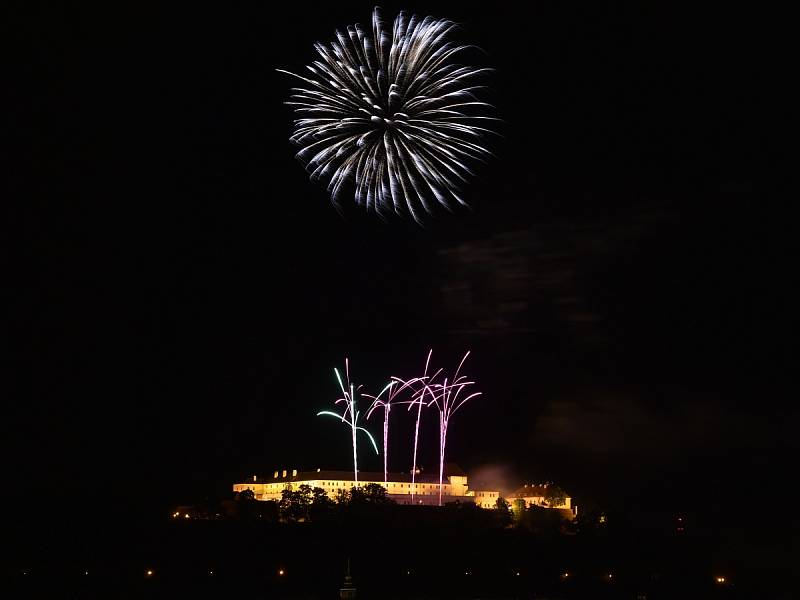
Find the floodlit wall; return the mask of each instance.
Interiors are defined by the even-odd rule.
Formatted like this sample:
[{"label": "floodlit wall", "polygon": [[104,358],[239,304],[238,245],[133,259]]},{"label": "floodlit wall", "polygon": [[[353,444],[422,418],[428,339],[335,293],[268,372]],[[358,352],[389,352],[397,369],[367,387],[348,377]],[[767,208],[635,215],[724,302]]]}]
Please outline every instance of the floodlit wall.
[{"label": "floodlit wall", "polygon": [[546,503],[544,496],[526,496],[522,497],[509,498],[509,502],[513,505],[514,501],[521,499],[525,501],[526,507],[535,506],[549,508],[567,509],[572,510],[571,497],[566,497],[563,503],[555,506],[551,506]]},{"label": "floodlit wall", "polygon": [[473,495],[475,503],[482,508],[492,509],[496,507],[496,503],[500,493],[496,491],[475,491],[469,493]]},{"label": "floodlit wall", "polygon": [[[389,497],[399,504],[411,504],[412,484],[414,488],[414,504],[435,505],[439,503],[439,484],[427,482],[423,483],[369,481],[360,481],[356,484],[353,480],[309,479],[289,482],[283,481],[257,481],[233,484],[233,491],[237,493],[248,489],[253,491],[256,500],[280,500],[282,491],[288,489],[296,490],[301,484],[323,489],[331,499],[335,499],[339,491],[348,491],[355,486],[362,487],[370,483],[381,485],[386,489]],[[468,480],[466,476],[448,476],[442,484],[442,503],[455,501],[474,502],[485,508],[493,508],[499,493],[487,491],[473,492],[468,490]]]}]

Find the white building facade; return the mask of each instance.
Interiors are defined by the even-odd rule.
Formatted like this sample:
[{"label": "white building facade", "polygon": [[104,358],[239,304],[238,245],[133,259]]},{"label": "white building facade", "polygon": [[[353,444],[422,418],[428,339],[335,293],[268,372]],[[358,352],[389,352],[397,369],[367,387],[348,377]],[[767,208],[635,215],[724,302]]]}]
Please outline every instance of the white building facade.
[{"label": "white building facade", "polygon": [[[246,490],[251,490],[256,500],[280,500],[284,489],[296,489],[301,485],[323,489],[331,499],[336,499],[338,492],[348,492],[353,487],[362,487],[368,484],[378,484],[386,489],[388,497],[398,504],[439,505],[440,485],[438,475],[419,473],[412,479],[411,474],[389,473],[385,482],[383,472],[359,472],[358,483],[354,482],[353,471],[331,471],[318,469],[314,471],[283,470],[274,472],[271,478],[253,477],[252,481],[233,484],[233,491],[237,493]],[[499,491],[479,490],[469,490],[468,477],[463,471],[452,469],[443,477],[441,489],[441,503],[460,501],[474,503],[483,508],[494,508],[499,495]]]}]

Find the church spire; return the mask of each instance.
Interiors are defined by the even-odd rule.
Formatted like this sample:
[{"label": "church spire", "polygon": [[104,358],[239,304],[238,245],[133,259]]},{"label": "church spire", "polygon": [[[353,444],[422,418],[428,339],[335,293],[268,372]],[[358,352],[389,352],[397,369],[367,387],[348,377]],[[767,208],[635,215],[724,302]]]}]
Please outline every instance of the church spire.
[{"label": "church spire", "polygon": [[340,600],[352,600],[356,598],[356,589],[352,582],[352,578],[350,572],[350,557],[348,557],[346,570],[343,587],[340,590],[340,594],[339,596]]}]

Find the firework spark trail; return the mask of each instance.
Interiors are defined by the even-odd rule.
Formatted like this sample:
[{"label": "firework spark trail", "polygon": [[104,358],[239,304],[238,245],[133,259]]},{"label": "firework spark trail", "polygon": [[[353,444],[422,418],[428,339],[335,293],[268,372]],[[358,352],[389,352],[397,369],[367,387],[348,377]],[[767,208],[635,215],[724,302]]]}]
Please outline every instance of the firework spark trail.
[{"label": "firework spark trail", "polygon": [[433,387],[436,391],[432,394],[432,399],[429,405],[436,405],[439,415],[440,434],[439,455],[440,460],[439,473],[439,505],[442,506],[443,470],[445,459],[446,442],[449,422],[453,414],[470,399],[480,396],[482,392],[475,392],[464,397],[460,397],[464,390],[470,390],[469,386],[475,385],[473,381],[468,381],[466,377],[458,375],[470,352],[468,351],[461,360],[451,383],[445,378],[443,384],[434,384]]},{"label": "firework spark trail", "polygon": [[325,415],[332,416],[338,418],[344,423],[351,427],[353,456],[354,482],[358,483],[357,439],[357,431],[363,431],[368,436],[375,450],[376,454],[379,454],[378,448],[372,435],[364,428],[357,425],[360,414],[357,410],[356,399],[357,392],[361,389],[361,385],[357,388],[350,382],[349,367],[349,361],[345,358],[347,386],[346,387],[337,368],[333,369],[344,397],[335,400],[335,404],[345,403],[344,411],[340,414],[330,411],[319,411],[316,416]]},{"label": "firework spark trail", "polygon": [[295,156],[304,162],[312,180],[326,179],[332,200],[336,205],[343,187],[353,180],[355,203],[380,214],[388,209],[398,213],[406,211],[419,223],[421,219],[420,210],[430,214],[436,203],[451,211],[452,202],[467,206],[458,189],[473,173],[469,164],[484,160],[492,153],[481,144],[486,134],[495,132],[481,125],[497,118],[482,114],[493,107],[473,94],[484,86],[471,85],[474,78],[492,69],[463,66],[452,61],[456,55],[473,46],[453,44],[447,38],[457,25],[448,20],[399,13],[390,31],[382,20],[377,6],[372,15],[372,32],[358,24],[347,27],[346,34],[336,31],[337,40],[327,45],[315,43],[320,58],[306,67],[312,75],[304,76],[278,69],[301,80],[305,86],[293,88],[289,103],[298,117],[290,140],[302,149]]},{"label": "firework spark trail", "polygon": [[409,403],[408,411],[412,410],[415,404],[417,405],[417,415],[415,425],[412,470],[411,499],[413,505],[416,490],[415,485],[415,481],[417,470],[417,454],[419,434],[419,428],[421,419],[422,409],[425,404],[425,396],[426,392],[432,395],[431,384],[442,371],[440,368],[433,376],[428,377],[428,371],[432,352],[432,348],[428,354],[423,376],[417,379],[422,385],[420,389],[416,391]]},{"label": "firework spark trail", "polygon": [[[396,377],[392,377],[390,383],[376,396],[371,396],[367,394],[363,394],[364,397],[372,398],[373,402],[367,412],[366,418],[368,419],[375,410],[381,406],[384,410],[383,433],[384,482],[388,483],[388,445],[389,423],[389,417],[392,405],[399,394],[404,390],[413,386],[420,379],[416,378],[406,381]],[[388,389],[388,395],[386,400],[379,399]]]}]

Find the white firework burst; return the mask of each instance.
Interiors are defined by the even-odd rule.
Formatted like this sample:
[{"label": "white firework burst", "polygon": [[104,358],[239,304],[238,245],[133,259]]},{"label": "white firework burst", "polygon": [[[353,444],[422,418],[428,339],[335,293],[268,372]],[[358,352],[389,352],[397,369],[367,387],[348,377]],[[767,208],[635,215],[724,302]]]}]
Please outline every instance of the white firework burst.
[{"label": "white firework burst", "polygon": [[471,46],[453,44],[447,38],[457,25],[448,20],[399,14],[390,30],[382,20],[378,7],[373,9],[372,36],[361,25],[347,26],[346,34],[336,31],[337,40],[327,46],[317,42],[315,48],[321,58],[306,67],[312,74],[306,77],[278,69],[305,82],[304,87],[293,88],[289,103],[297,115],[291,141],[302,148],[296,156],[304,162],[312,180],[326,180],[332,201],[336,204],[342,193],[354,189],[354,201],[369,210],[403,213],[406,209],[417,222],[437,204],[449,210],[454,202],[467,206],[458,189],[473,172],[469,166],[491,154],[482,141],[491,130],[481,126],[494,117],[484,115],[492,106],[474,95],[482,86],[474,85],[475,77],[491,69],[464,66],[453,62],[455,56]]}]

